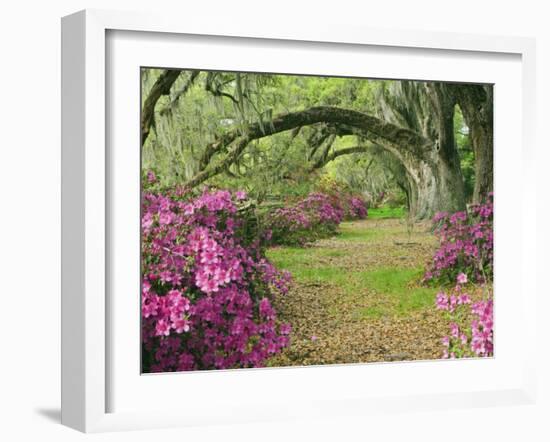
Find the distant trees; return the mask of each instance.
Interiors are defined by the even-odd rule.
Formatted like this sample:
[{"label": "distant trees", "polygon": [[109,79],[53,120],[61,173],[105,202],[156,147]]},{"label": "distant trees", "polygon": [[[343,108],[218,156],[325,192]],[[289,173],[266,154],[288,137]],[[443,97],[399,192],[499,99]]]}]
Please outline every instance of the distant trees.
[{"label": "distant trees", "polygon": [[[142,145],[150,149],[149,133],[155,126],[155,116],[169,120],[166,126],[172,132],[168,144],[179,142],[183,151],[177,155],[186,163],[185,173],[176,180],[190,189],[219,175],[238,176],[244,167],[253,171],[262,167],[277,175],[276,169],[299,170],[305,174],[314,173],[341,157],[348,155],[370,155],[375,162],[380,148],[389,153],[381,163],[395,162],[397,167],[390,167],[395,176],[396,184],[406,192],[410,213],[418,219],[429,217],[437,211],[455,211],[465,209],[466,199],[460,158],[455,139],[454,116],[458,104],[467,124],[475,159],[475,182],[473,199],[477,201],[492,188],[492,87],[488,85],[470,85],[407,81],[371,81],[352,79],[320,79],[313,77],[270,76],[251,74],[163,70],[144,93],[142,115]],[[174,150],[175,146],[166,146],[167,151]],[[164,99],[163,107],[156,105]],[[351,137],[352,141],[340,142]]]}]

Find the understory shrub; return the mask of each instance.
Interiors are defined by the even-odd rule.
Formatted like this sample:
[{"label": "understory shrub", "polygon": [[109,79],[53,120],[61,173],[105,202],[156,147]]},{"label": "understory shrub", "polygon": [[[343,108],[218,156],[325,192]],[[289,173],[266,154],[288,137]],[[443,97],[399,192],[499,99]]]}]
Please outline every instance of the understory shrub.
[{"label": "understory shrub", "polygon": [[437,213],[433,218],[435,233],[439,240],[439,246],[424,276],[425,281],[442,282],[454,282],[459,273],[465,273],[470,280],[477,282],[485,282],[492,280],[493,272],[493,197],[492,192],[483,203],[470,206],[469,211],[462,211],[451,214],[444,212]]},{"label": "understory shrub", "polygon": [[364,197],[351,189],[347,185],[327,176],[323,176],[317,184],[318,193],[326,195],[333,204],[336,204],[342,208],[344,212],[344,220],[365,219],[368,213],[367,207],[367,203]]},{"label": "understory shrub", "polygon": [[345,200],[345,219],[363,219],[367,218],[368,214],[367,204],[363,198],[358,196],[349,195]]},{"label": "understory shrub", "polygon": [[494,352],[493,341],[493,304],[492,293],[486,286],[487,292],[483,300],[474,303],[464,288],[468,278],[465,273],[459,273],[456,285],[450,293],[442,292],[438,293],[436,299],[436,308],[445,312],[446,318],[449,323],[449,335],[442,337],[443,351],[443,358],[483,357],[492,356]]},{"label": "understory shrub", "polygon": [[347,198],[339,198],[335,195],[329,195],[318,192],[313,192],[306,197],[293,204],[273,210],[266,215],[264,220],[266,239],[270,244],[287,245],[301,245],[336,234],[339,224],[345,219],[361,219],[367,217],[367,210],[365,202],[360,197],[354,196]]},{"label": "understory shrub", "polygon": [[142,197],[142,367],[144,372],[159,372],[204,369],[220,369],[263,366],[267,358],[279,352],[289,344],[290,325],[279,322],[272,304],[273,297],[287,293],[290,276],[287,272],[280,272],[264,257],[258,239],[240,232],[245,228],[239,209],[248,200],[245,192],[207,191],[192,199],[182,191],[161,192],[154,187],[155,175],[148,175],[145,185],[149,184],[151,190],[145,190]]},{"label": "understory shrub", "polygon": [[269,244],[300,245],[335,234],[338,226],[344,218],[344,211],[340,204],[325,194],[315,192],[293,204],[275,210],[267,214],[264,223]]}]

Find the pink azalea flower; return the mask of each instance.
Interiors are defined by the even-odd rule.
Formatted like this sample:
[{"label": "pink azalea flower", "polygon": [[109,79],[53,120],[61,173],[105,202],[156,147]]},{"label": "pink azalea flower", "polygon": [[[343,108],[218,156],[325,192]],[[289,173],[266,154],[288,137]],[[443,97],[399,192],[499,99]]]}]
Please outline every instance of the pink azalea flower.
[{"label": "pink azalea flower", "polygon": [[195,210],[193,205],[191,204],[187,204],[184,206],[183,213],[186,215],[193,215]]},{"label": "pink azalea flower", "polygon": [[170,325],[163,319],[161,319],[157,322],[155,331],[157,336],[163,336],[161,335],[168,336],[170,333]]},{"label": "pink azalea flower", "polygon": [[243,200],[247,198],[247,195],[245,191],[237,191],[235,194],[236,199],[239,200]]},{"label": "pink azalea flower", "polygon": [[451,295],[449,298],[449,311],[453,313],[458,303],[458,297],[454,295]]},{"label": "pink azalea flower", "polygon": [[448,308],[448,299],[447,295],[443,292],[439,292],[436,297],[436,308],[440,310],[447,310]]},{"label": "pink azalea flower", "polygon": [[190,330],[190,326],[188,321],[184,318],[180,318],[173,322],[173,327],[177,333],[187,332]]},{"label": "pink azalea flower", "polygon": [[459,273],[457,277],[457,281],[459,284],[463,284],[467,283],[468,279],[466,274],[461,272],[462,273]]},{"label": "pink azalea flower", "polygon": [[450,324],[451,336],[454,338],[458,338],[459,336],[459,328],[458,324],[454,323],[452,323]]},{"label": "pink azalea flower", "polygon": [[159,217],[159,224],[162,225],[166,225],[171,223],[172,221],[173,216],[171,212],[162,212]]},{"label": "pink azalea flower", "polygon": [[287,323],[284,323],[283,325],[282,323],[279,329],[279,330],[282,335],[286,335],[290,334],[291,329],[291,325]]},{"label": "pink azalea flower", "polygon": [[160,278],[161,282],[165,283],[173,281],[172,280],[172,274],[168,271],[164,271],[160,273]]}]

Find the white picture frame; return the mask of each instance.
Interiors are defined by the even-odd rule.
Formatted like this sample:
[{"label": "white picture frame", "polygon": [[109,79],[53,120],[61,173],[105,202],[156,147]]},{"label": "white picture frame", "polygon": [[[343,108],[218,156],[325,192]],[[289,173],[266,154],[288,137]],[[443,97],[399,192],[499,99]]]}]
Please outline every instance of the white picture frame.
[{"label": "white picture frame", "polygon": [[[186,21],[168,16],[93,10],[86,10],[63,18],[62,25],[62,364],[62,423],[84,432],[241,422],[334,415],[360,415],[382,410],[390,412],[408,410],[532,403],[535,396],[535,371],[534,346],[536,293],[535,274],[535,214],[534,171],[535,44],[533,39],[408,31],[395,32],[340,26],[293,26],[213,21],[208,18],[196,18]],[[403,51],[426,50],[436,57],[449,53],[469,53],[481,60],[491,54],[511,55],[520,60],[521,80],[521,123],[518,140],[521,145],[523,184],[517,195],[522,200],[521,237],[517,244],[522,262],[521,277],[517,282],[520,289],[521,333],[525,347],[516,359],[522,373],[508,383],[486,389],[476,386],[470,391],[467,386],[452,393],[434,388],[424,394],[390,392],[374,395],[338,396],[337,392],[288,404],[259,407],[244,400],[234,406],[208,413],[198,405],[195,410],[157,408],[113,411],[108,397],[114,388],[111,373],[113,357],[107,328],[116,318],[112,314],[107,293],[108,282],[109,246],[114,230],[108,229],[113,201],[109,193],[109,163],[107,121],[110,117],[109,101],[108,50],[107,34],[114,32],[138,32],[158,38],[180,36],[210,36],[286,43],[335,44],[342,49],[354,47],[399,48]],[[297,376],[300,382],[306,383],[312,372],[298,372],[294,368],[199,374],[196,383],[219,385],[228,382],[249,383],[254,386],[244,397],[252,398],[259,386],[269,383],[277,386],[282,377]],[[334,380],[336,376],[355,377],[362,367],[332,366],[322,375]],[[487,370],[471,361],[460,361],[473,373]],[[379,365],[374,369],[379,372],[394,370],[387,365]]]}]

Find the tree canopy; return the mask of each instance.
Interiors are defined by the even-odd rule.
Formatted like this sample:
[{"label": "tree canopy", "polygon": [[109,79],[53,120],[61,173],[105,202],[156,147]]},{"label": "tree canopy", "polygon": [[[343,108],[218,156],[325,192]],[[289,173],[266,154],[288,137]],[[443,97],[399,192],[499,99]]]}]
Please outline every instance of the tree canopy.
[{"label": "tree canopy", "polygon": [[492,86],[411,81],[186,70],[142,69],[142,108],[141,121],[143,170],[154,170],[164,186],[180,185],[191,188],[204,184],[227,188],[246,187],[250,194],[261,200],[294,192],[305,192],[312,183],[326,175],[372,198],[383,192],[402,194],[412,214],[420,219],[441,210],[461,210],[470,199],[475,201],[492,189]]}]

